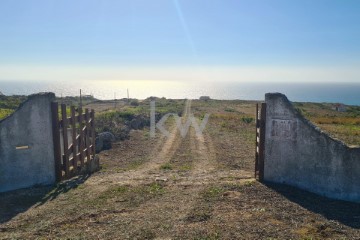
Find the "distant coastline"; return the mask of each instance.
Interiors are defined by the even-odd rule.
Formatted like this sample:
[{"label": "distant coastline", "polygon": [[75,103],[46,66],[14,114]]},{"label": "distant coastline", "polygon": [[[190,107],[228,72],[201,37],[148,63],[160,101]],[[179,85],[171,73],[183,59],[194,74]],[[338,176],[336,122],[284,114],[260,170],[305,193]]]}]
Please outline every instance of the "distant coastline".
[{"label": "distant coastline", "polygon": [[135,81],[122,81],[114,82],[104,81],[76,82],[26,82],[0,81],[0,92],[6,95],[29,95],[35,93],[52,91],[59,97],[72,96],[78,96],[80,87],[85,95],[91,95],[98,99],[105,100],[119,99],[127,97],[127,89],[129,89],[131,98],[144,99],[151,96],[179,99],[189,98],[190,99],[197,99],[201,96],[209,96],[213,99],[226,100],[233,100],[237,99],[244,100],[260,100],[264,99],[264,94],[268,92],[280,92],[286,94],[291,101],[302,102],[316,102],[343,103],[349,105],[360,105],[360,84],[354,83],[248,83],[236,83],[232,82],[214,83],[169,82]]}]

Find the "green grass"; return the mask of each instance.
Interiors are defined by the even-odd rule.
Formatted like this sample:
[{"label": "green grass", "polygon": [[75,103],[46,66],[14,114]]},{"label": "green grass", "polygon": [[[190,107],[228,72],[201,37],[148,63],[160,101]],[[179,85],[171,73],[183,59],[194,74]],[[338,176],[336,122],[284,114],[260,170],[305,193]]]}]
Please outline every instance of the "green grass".
[{"label": "green grass", "polygon": [[225,108],[224,111],[227,112],[236,112],[236,110],[232,108]]},{"label": "green grass", "polygon": [[120,185],[110,187],[99,195],[87,200],[86,203],[87,205],[92,206],[99,208],[106,206],[111,202],[116,203],[121,203],[128,207],[137,207],[146,202],[154,198],[162,196],[166,192],[164,186],[158,183],[154,182],[147,185],[134,186]]},{"label": "green grass", "polygon": [[209,186],[209,187],[202,191],[200,195],[202,200],[198,202],[198,203],[192,210],[189,214],[186,219],[189,222],[205,222],[209,220],[212,217],[213,213],[214,204],[220,199],[224,191],[225,190],[221,187],[217,186]]},{"label": "green grass", "polygon": [[0,119],[4,119],[5,118],[14,112],[16,110],[8,109],[0,109]]},{"label": "green grass", "polygon": [[179,168],[180,171],[189,171],[194,167],[189,163],[187,164],[182,164]]},{"label": "green grass", "polygon": [[112,198],[116,196],[122,195],[129,191],[129,187],[127,186],[118,186],[111,188],[107,191],[98,197],[101,199],[105,199]]},{"label": "green grass", "polygon": [[0,98],[0,119],[4,119],[15,111],[23,101],[25,101],[27,97],[25,96],[16,96],[18,95],[10,96],[5,96],[1,95]]},{"label": "green grass", "polygon": [[21,96],[15,95],[13,96],[0,96],[0,108],[3,109],[11,109],[15,110],[22,102],[26,100],[27,97],[25,96]]},{"label": "green grass", "polygon": [[249,123],[253,122],[254,118],[252,117],[242,117],[241,120],[245,123],[249,124]]},{"label": "green grass", "polygon": [[172,164],[170,163],[166,163],[162,165],[161,164],[160,169],[165,170],[172,170],[173,168]]},{"label": "green grass", "polygon": [[212,186],[206,189],[202,192],[202,196],[205,201],[212,201],[217,200],[221,197],[225,190],[224,189],[224,188],[217,186]]}]

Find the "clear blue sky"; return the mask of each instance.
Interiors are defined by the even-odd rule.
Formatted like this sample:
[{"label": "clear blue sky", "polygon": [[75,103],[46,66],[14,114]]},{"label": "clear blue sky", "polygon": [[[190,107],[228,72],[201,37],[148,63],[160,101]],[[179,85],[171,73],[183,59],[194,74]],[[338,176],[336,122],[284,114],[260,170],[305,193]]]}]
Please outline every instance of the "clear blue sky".
[{"label": "clear blue sky", "polygon": [[[360,27],[360,1],[354,0],[117,0],[0,0],[0,80],[11,79],[31,80],[36,79],[55,79],[54,75],[64,73],[63,78],[73,79],[77,77],[87,78],[80,73],[86,69],[99,79],[104,78],[124,80],[143,79],[148,75],[153,79],[170,79],[182,72],[184,78],[196,69],[200,75],[208,70],[218,69],[219,77],[226,72],[235,80],[242,72],[246,77],[261,71],[265,74],[273,74],[269,80],[274,80],[278,75],[295,76],[303,73],[307,76],[314,73],[314,80],[327,80],[326,70],[332,71],[330,75],[339,74],[336,79],[347,81],[360,81]],[[349,73],[344,79],[340,79],[340,74]],[[104,76],[101,72],[110,73]],[[161,69],[167,69],[164,74]],[[262,80],[258,75],[257,80]]]}]

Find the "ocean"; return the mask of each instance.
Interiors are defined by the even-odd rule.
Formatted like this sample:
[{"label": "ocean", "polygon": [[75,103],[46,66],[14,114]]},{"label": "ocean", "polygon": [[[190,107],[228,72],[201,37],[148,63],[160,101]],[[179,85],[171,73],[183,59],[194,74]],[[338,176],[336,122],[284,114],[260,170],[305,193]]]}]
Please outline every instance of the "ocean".
[{"label": "ocean", "polygon": [[40,92],[53,92],[58,96],[74,96],[78,95],[81,88],[83,95],[92,95],[96,98],[104,100],[107,99],[114,99],[127,98],[127,88],[131,98],[145,99],[150,96],[164,97],[168,98],[181,99],[185,98],[196,99],[202,96],[209,96],[214,99],[218,99],[231,100],[235,99],[248,100],[263,100],[265,93],[272,92],[279,92],[284,93],[288,97],[290,101],[305,102],[321,102],[342,103],[350,105],[360,105],[360,84],[354,83],[279,83],[221,82],[206,82],[202,83],[198,82],[181,81],[98,81],[56,82],[42,81],[36,82],[4,81],[0,81],[0,90],[4,95],[20,94],[27,95]]}]

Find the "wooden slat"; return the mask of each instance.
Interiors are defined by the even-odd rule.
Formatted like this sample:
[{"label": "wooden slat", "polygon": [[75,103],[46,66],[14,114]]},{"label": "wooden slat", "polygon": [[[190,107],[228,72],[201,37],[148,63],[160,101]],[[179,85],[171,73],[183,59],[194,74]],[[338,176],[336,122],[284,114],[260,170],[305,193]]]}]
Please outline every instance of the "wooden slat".
[{"label": "wooden slat", "polygon": [[84,155],[84,164],[85,166],[88,162],[86,155],[87,157],[87,148],[84,148],[82,154],[83,157]]},{"label": "wooden slat", "polygon": [[52,102],[51,104],[52,118],[53,142],[54,146],[54,152],[55,168],[55,172],[56,182],[60,182],[62,178],[61,159],[61,152],[60,133],[59,121],[58,108],[58,103],[56,102]]},{"label": "wooden slat", "polygon": [[95,147],[95,113],[94,109],[92,109],[90,114],[91,118],[91,137],[92,141],[91,145],[92,153],[92,158],[96,157],[95,156],[95,150],[96,152]]},{"label": "wooden slat", "polygon": [[[75,119],[76,122],[80,122],[80,117],[82,120],[85,119],[85,114],[80,114],[80,107],[79,110],[79,115],[76,116]],[[72,118],[70,117],[67,118],[68,122],[68,125],[72,125]],[[63,122],[62,120],[63,119],[59,120],[59,124],[60,128],[63,128]]]},{"label": "wooden slat", "polygon": [[89,111],[88,109],[85,109],[85,123],[86,127],[85,136],[85,141],[86,151],[87,161],[89,162],[91,159],[90,154],[90,150],[91,152],[89,145],[90,147],[90,126],[89,122],[90,118]]},{"label": "wooden slat", "polygon": [[69,146],[68,150],[68,154],[71,155],[74,151],[74,146],[72,142]]},{"label": "wooden slat", "polygon": [[68,126],[67,115],[66,110],[66,106],[65,104],[61,104],[61,110],[63,125],[63,147],[64,149],[63,162],[65,173],[65,177],[68,178],[69,176],[69,162],[68,143],[68,136],[67,132]]},{"label": "wooden slat", "polygon": [[77,133],[76,124],[75,107],[73,106],[71,106],[71,116],[72,138],[72,145],[73,161],[74,174],[76,174],[77,170],[77,165],[78,161],[77,156]]},{"label": "wooden slat", "polygon": [[255,140],[255,154],[256,152],[255,157],[255,178],[257,177],[258,163],[258,156],[257,152],[258,140],[258,102],[256,105],[256,109],[255,126],[256,135]]},{"label": "wooden slat", "polygon": [[70,170],[73,169],[74,163],[73,165],[74,159],[74,157],[71,157],[69,160],[70,164],[71,162],[70,166]]},{"label": "wooden slat", "polygon": [[84,142],[83,125],[83,119],[82,108],[79,108],[79,126],[80,130],[79,135],[79,144],[80,160],[81,168],[83,168],[84,164],[84,153],[83,155],[84,149]]}]

